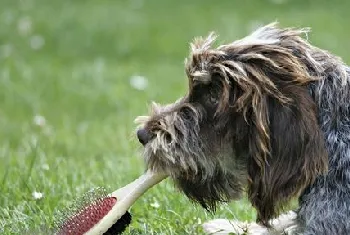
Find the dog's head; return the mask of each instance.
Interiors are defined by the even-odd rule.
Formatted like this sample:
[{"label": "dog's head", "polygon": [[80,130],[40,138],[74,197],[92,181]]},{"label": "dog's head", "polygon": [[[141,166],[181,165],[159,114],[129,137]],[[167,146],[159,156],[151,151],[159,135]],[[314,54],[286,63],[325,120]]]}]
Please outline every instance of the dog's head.
[{"label": "dog's head", "polygon": [[319,79],[310,75],[309,71],[318,69],[320,65],[314,55],[315,49],[300,37],[304,30],[280,29],[272,24],[259,29],[246,38],[215,48],[211,47],[216,37],[212,34],[205,39],[196,39],[191,45],[191,53],[186,62],[186,71],[189,81],[189,93],[173,104],[162,106],[154,104],[150,116],[139,118],[142,125],[137,134],[144,147],[144,154],[147,168],[168,173],[188,197],[209,209],[214,209],[218,202],[239,198],[243,190],[247,188],[249,198],[258,213],[258,220],[264,224],[277,213],[279,208],[292,197],[297,195],[314,181],[316,177],[326,171],[328,162],[322,133],[317,120],[317,108],[308,91],[307,84]]}]

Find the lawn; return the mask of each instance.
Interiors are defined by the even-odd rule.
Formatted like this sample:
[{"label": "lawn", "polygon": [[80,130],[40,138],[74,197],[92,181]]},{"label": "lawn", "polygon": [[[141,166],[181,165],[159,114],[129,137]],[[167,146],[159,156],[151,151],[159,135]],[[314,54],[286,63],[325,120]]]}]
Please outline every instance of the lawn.
[{"label": "lawn", "polygon": [[[186,92],[187,84],[182,63],[188,52],[189,41],[196,36],[204,35],[213,30],[220,34],[219,42],[227,42],[243,36],[259,25],[277,20],[284,26],[313,27],[308,39],[316,45],[329,50],[350,62],[349,1],[309,0],[254,0],[222,0],[218,1],[202,0],[147,0],[0,0],[0,234],[38,234],[54,223],[56,211],[70,204],[72,200],[94,187],[102,186],[111,191],[130,182],[144,171],[143,161],[140,156],[141,148],[135,137],[133,120],[137,116],[147,113],[151,100],[163,103],[172,102]],[[223,217],[253,220],[256,214],[245,199],[221,206],[215,214],[207,213],[176,190],[171,180],[166,180],[143,196],[131,209],[134,219],[125,234],[202,234],[200,224],[209,219]]]}]

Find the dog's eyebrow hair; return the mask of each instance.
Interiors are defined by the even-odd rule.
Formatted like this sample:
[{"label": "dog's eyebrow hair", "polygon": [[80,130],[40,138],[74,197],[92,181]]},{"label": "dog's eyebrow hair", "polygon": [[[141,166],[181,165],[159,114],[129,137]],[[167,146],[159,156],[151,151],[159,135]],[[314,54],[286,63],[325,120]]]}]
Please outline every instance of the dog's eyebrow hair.
[{"label": "dog's eyebrow hair", "polygon": [[203,70],[198,70],[200,71],[195,71],[192,73],[190,75],[193,81],[201,82],[205,83],[209,83],[211,80],[211,76],[207,71]]}]

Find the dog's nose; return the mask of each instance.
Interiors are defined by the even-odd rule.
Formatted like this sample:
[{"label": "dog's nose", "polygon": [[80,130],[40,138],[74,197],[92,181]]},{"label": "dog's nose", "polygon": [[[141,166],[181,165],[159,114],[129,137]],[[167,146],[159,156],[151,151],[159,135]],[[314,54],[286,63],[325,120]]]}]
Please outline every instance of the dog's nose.
[{"label": "dog's nose", "polygon": [[145,129],[142,128],[142,129],[137,130],[137,136],[139,140],[139,141],[142,145],[146,145],[149,141],[151,139],[151,135],[150,132],[149,132]]}]

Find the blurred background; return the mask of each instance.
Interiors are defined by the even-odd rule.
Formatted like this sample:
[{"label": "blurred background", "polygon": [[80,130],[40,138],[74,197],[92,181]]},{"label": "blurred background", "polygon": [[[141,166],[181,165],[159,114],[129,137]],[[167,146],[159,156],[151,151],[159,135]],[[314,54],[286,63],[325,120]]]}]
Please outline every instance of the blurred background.
[{"label": "blurred background", "polygon": [[[204,36],[214,30],[220,35],[218,43],[229,42],[244,36],[259,26],[278,20],[282,26],[311,27],[313,32],[308,36],[311,43],[337,54],[349,63],[350,39],[350,1],[342,0],[222,0],[218,1],[202,0],[94,0],[0,0],[0,234],[39,234],[43,227],[51,226],[55,221],[54,215],[56,211],[70,204],[72,200],[91,188],[102,186],[111,191],[130,182],[142,173],[144,168],[140,155],[141,149],[134,135],[135,125],[133,121],[136,116],[146,114],[151,100],[168,104],[186,93],[187,85],[183,62],[188,53],[189,42],[196,36]],[[173,183],[168,180],[150,190],[131,209],[134,219],[126,234],[203,234],[200,225],[207,219],[224,217],[253,220],[256,214],[245,199],[221,206],[215,214],[210,214],[193,204],[173,187]]]}]

